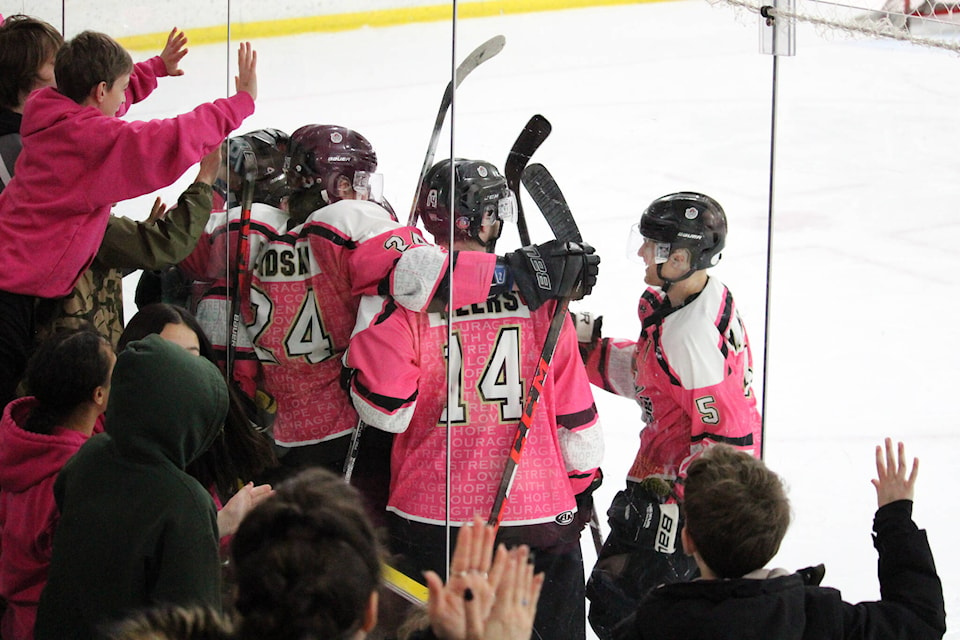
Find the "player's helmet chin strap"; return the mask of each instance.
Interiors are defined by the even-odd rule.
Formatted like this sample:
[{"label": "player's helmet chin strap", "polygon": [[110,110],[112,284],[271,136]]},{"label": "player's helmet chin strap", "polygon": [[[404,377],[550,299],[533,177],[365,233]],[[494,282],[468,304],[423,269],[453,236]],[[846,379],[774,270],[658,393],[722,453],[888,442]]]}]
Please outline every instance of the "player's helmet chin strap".
[{"label": "player's helmet chin strap", "polygon": [[676,278],[666,278],[662,273],[662,268],[665,263],[666,262],[657,264],[656,271],[658,277],[664,284],[660,287],[664,293],[667,293],[669,289],[674,283],[682,281],[692,276],[698,269],[691,269],[681,276]]}]

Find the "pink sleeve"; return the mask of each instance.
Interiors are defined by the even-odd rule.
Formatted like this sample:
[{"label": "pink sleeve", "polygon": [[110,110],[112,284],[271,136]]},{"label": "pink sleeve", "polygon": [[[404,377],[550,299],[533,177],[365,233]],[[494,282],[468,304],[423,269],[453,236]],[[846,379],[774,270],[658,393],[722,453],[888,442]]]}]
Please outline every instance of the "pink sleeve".
[{"label": "pink sleeve", "polygon": [[626,397],[635,398],[636,394],[636,388],[634,383],[633,362],[634,353],[637,343],[633,340],[610,338],[603,338],[591,352],[585,366],[590,383],[612,393]]},{"label": "pink sleeve", "polygon": [[564,460],[573,493],[578,494],[589,486],[603,458],[604,444],[601,426],[586,371],[580,357],[575,330],[568,314],[559,338],[551,365],[554,382],[555,410],[561,454]]},{"label": "pink sleeve", "polygon": [[252,97],[245,92],[240,92],[231,97],[203,104],[191,111],[171,119],[160,119],[147,122],[126,122],[116,118],[97,118],[96,127],[91,127],[90,137],[101,136],[99,147],[109,145],[98,168],[85,183],[85,190],[92,206],[105,206],[151,192],[169,185],[214,148],[249,115],[255,110]]},{"label": "pink sleeve", "polygon": [[129,85],[125,92],[125,101],[116,115],[120,117],[127,113],[131,105],[142,101],[154,91],[158,85],[157,78],[167,76],[166,66],[158,55],[145,61],[135,64],[130,77]]},{"label": "pink sleeve", "polygon": [[[383,430],[396,433],[406,430],[415,409],[420,376],[419,359],[417,354],[416,315],[399,307],[387,298],[372,296],[362,300],[358,330],[351,339],[344,361],[346,367],[355,370],[350,387],[351,398],[361,420]],[[359,330],[360,324],[367,325]]]}]

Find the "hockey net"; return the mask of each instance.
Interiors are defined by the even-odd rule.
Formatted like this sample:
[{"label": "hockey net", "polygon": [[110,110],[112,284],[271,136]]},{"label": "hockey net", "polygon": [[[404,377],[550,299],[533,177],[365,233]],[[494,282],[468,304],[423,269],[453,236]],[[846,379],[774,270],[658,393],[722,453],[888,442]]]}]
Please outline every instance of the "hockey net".
[{"label": "hockey net", "polygon": [[713,4],[725,5],[778,19],[794,20],[814,25],[820,32],[844,32],[853,36],[890,39],[911,42],[918,45],[960,52],[960,0],[847,0],[843,3],[820,0],[707,0]]}]

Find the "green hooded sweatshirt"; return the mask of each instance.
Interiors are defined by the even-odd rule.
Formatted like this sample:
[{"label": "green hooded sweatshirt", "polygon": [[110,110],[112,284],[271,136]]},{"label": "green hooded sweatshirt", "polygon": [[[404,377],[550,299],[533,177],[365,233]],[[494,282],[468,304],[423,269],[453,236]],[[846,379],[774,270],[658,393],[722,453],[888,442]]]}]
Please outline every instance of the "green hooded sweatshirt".
[{"label": "green hooded sweatshirt", "polygon": [[97,638],[97,625],[124,617],[133,610],[163,603],[220,607],[220,569],[215,505],[208,491],[184,471],[187,465],[206,450],[221,431],[228,405],[226,382],[215,365],[156,335],[131,343],[117,357],[106,417],[106,432],[92,437],[63,468],[53,490],[62,515],[54,539],[53,555],[48,582],[39,602],[35,639]]}]

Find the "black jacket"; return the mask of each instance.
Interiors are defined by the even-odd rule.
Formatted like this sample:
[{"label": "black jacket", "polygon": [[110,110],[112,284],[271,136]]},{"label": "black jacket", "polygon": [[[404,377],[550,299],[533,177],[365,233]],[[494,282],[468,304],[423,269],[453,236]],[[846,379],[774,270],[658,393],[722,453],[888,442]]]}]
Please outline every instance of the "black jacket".
[{"label": "black jacket", "polygon": [[806,585],[799,574],[764,580],[743,579],[698,581],[666,585],[654,590],[641,602],[635,614],[616,628],[615,639],[688,640],[771,640],[889,639],[920,640],[941,638],[946,631],[943,593],[926,536],[912,521],[912,501],[903,500],[886,505],[877,511],[874,522],[874,544],[879,554],[878,570],[882,600],[875,602],[845,603],[837,589]]}]

